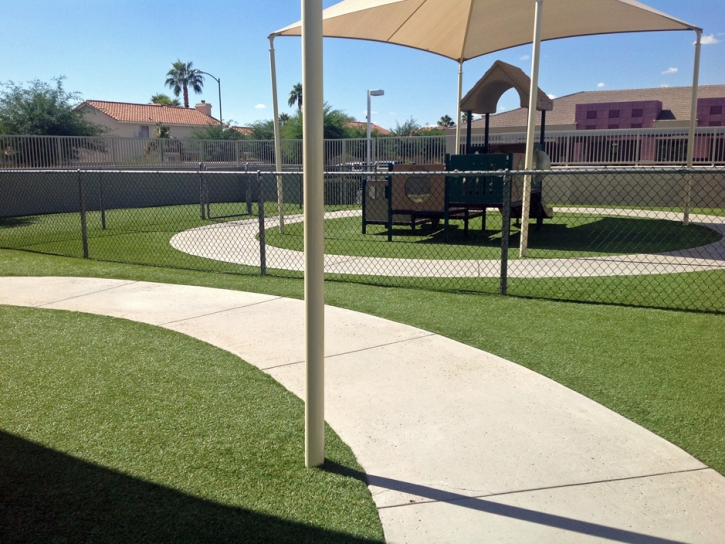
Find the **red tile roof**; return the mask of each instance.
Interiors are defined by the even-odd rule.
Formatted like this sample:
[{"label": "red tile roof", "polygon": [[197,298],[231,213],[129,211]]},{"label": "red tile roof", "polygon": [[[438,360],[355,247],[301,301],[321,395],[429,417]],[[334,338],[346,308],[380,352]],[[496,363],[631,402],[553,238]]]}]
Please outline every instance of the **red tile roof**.
[{"label": "red tile roof", "polygon": [[[391,134],[390,131],[378,125],[371,123],[371,131],[377,131],[381,135],[386,136]],[[366,122],[351,121],[347,123],[347,126],[354,128],[361,128],[366,130],[367,126]]]},{"label": "red tile roof", "polygon": [[[576,104],[644,101],[657,100],[662,102],[663,110],[671,110],[675,119],[688,122],[690,118],[691,96],[691,87],[687,87],[672,87],[618,90],[586,91],[573,94],[554,99],[554,106],[552,111],[547,112],[546,119],[547,126],[564,125],[575,125]],[[490,127],[525,127],[527,123],[527,108],[518,108],[507,112],[491,115],[490,120]],[[714,98],[725,97],[725,85],[705,85],[698,88],[698,98]],[[472,128],[485,128],[485,119],[479,119],[472,123]],[[537,123],[541,119],[539,111],[537,113]]]},{"label": "red tile roof", "polygon": [[168,125],[208,125],[219,124],[218,120],[204,114],[196,109],[155,104],[139,104],[91,100],[86,100],[77,107],[80,108],[86,106],[94,108],[120,122],[147,123],[162,123]]}]

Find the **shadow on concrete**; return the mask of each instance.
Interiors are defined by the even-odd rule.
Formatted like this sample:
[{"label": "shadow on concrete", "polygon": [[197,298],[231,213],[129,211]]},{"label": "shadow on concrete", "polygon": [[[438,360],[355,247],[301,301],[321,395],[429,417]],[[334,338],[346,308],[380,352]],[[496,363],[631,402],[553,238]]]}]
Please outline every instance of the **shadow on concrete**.
[{"label": "shadow on concrete", "polygon": [[327,530],[236,507],[228,506],[196,497],[77,459],[0,430],[0,542],[6,544],[20,542],[130,542],[160,543],[177,542],[264,542],[365,544],[373,541]]},{"label": "shadow on concrete", "polygon": [[609,526],[541,512],[525,508],[507,505],[487,500],[393,479],[364,473],[327,461],[323,468],[334,473],[356,478],[365,481],[368,485],[414,495],[438,502],[454,503],[458,506],[490,514],[497,515],[581,534],[595,536],[617,542],[637,544],[682,544],[681,542]]}]

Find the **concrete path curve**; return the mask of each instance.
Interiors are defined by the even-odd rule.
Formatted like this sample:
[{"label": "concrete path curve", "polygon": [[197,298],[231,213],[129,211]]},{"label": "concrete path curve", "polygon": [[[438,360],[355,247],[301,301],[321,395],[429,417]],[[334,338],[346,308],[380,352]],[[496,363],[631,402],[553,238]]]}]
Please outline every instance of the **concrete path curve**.
[{"label": "concrete path curve", "polygon": [[[692,215],[691,222],[718,231],[724,237],[717,242],[701,247],[678,251],[655,254],[642,254],[575,258],[529,259],[513,259],[508,262],[508,276],[513,278],[582,277],[668,274],[703,271],[725,268],[725,217],[702,215]],[[401,277],[483,277],[495,278],[500,276],[500,260],[446,260],[387,258],[325,254],[325,272],[331,274]],[[258,218],[215,224],[187,230],[173,236],[169,242],[175,249],[193,255],[220,261],[259,267],[260,259]],[[556,208],[557,212],[659,219],[681,222],[681,214],[673,212],[594,208]],[[304,267],[304,252],[280,248],[266,244],[266,260],[268,268],[301,271]],[[325,219],[361,216],[360,209],[325,213]],[[289,224],[303,221],[303,215],[285,216],[285,222]],[[265,220],[265,230],[279,225],[278,219],[270,218]]]},{"label": "concrete path curve", "polygon": [[[427,331],[335,307],[326,308],[326,419],[355,453],[365,471],[389,543],[499,543],[678,542],[725,543],[725,478],[672,444],[589,399],[519,365]],[[136,320],[178,331],[232,352],[267,373],[300,397],[303,392],[303,302],[282,297],[199,287],[118,280],[75,278],[1,277],[0,304],[80,311]]]}]

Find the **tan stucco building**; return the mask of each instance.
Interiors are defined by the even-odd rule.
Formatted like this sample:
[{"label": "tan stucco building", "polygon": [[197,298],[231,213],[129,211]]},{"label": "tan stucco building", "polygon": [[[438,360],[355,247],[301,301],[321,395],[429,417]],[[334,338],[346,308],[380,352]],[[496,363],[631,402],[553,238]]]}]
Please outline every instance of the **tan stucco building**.
[{"label": "tan stucco building", "polygon": [[161,123],[169,127],[171,138],[184,139],[192,137],[194,132],[202,129],[206,126],[219,124],[219,120],[211,116],[211,105],[203,101],[194,108],[188,108],[154,104],[138,104],[118,102],[91,100],[86,100],[76,108],[83,111],[87,120],[103,127],[107,130],[106,136],[133,138],[154,138],[156,123]]}]

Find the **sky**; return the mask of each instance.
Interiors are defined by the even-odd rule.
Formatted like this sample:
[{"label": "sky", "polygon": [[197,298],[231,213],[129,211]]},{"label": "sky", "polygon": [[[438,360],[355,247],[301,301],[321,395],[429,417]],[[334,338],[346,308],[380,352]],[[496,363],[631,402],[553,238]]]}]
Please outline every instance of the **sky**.
[{"label": "sky", "polygon": [[[4,23],[0,38],[0,82],[24,83],[36,79],[47,81],[64,75],[66,90],[79,92],[84,99],[147,103],[154,93],[172,93],[163,83],[172,62],[180,59],[221,79],[223,119],[241,125],[272,118],[272,105],[268,34],[300,20],[300,0],[152,0],[0,0]],[[372,122],[389,129],[412,118],[422,126],[434,125],[443,115],[456,116],[458,63],[436,55],[390,44],[329,38],[324,41],[325,101],[364,122],[368,89],[383,89],[386,95],[373,98]],[[571,38],[541,43],[540,88],[556,98],[581,91],[691,85],[694,56],[694,32],[654,32]],[[725,0],[643,0],[645,4],[703,28],[700,85],[725,84]],[[302,80],[300,38],[280,37],[275,40],[280,112],[294,113],[286,103],[293,85]],[[531,74],[530,45],[483,56],[464,63],[464,95],[497,59],[510,63]],[[213,116],[218,116],[218,89],[215,80],[206,77],[203,95],[190,94],[191,105],[203,99],[213,105]],[[500,99],[499,111],[518,108],[518,97],[512,89]],[[338,0],[323,0],[324,8]]]}]

